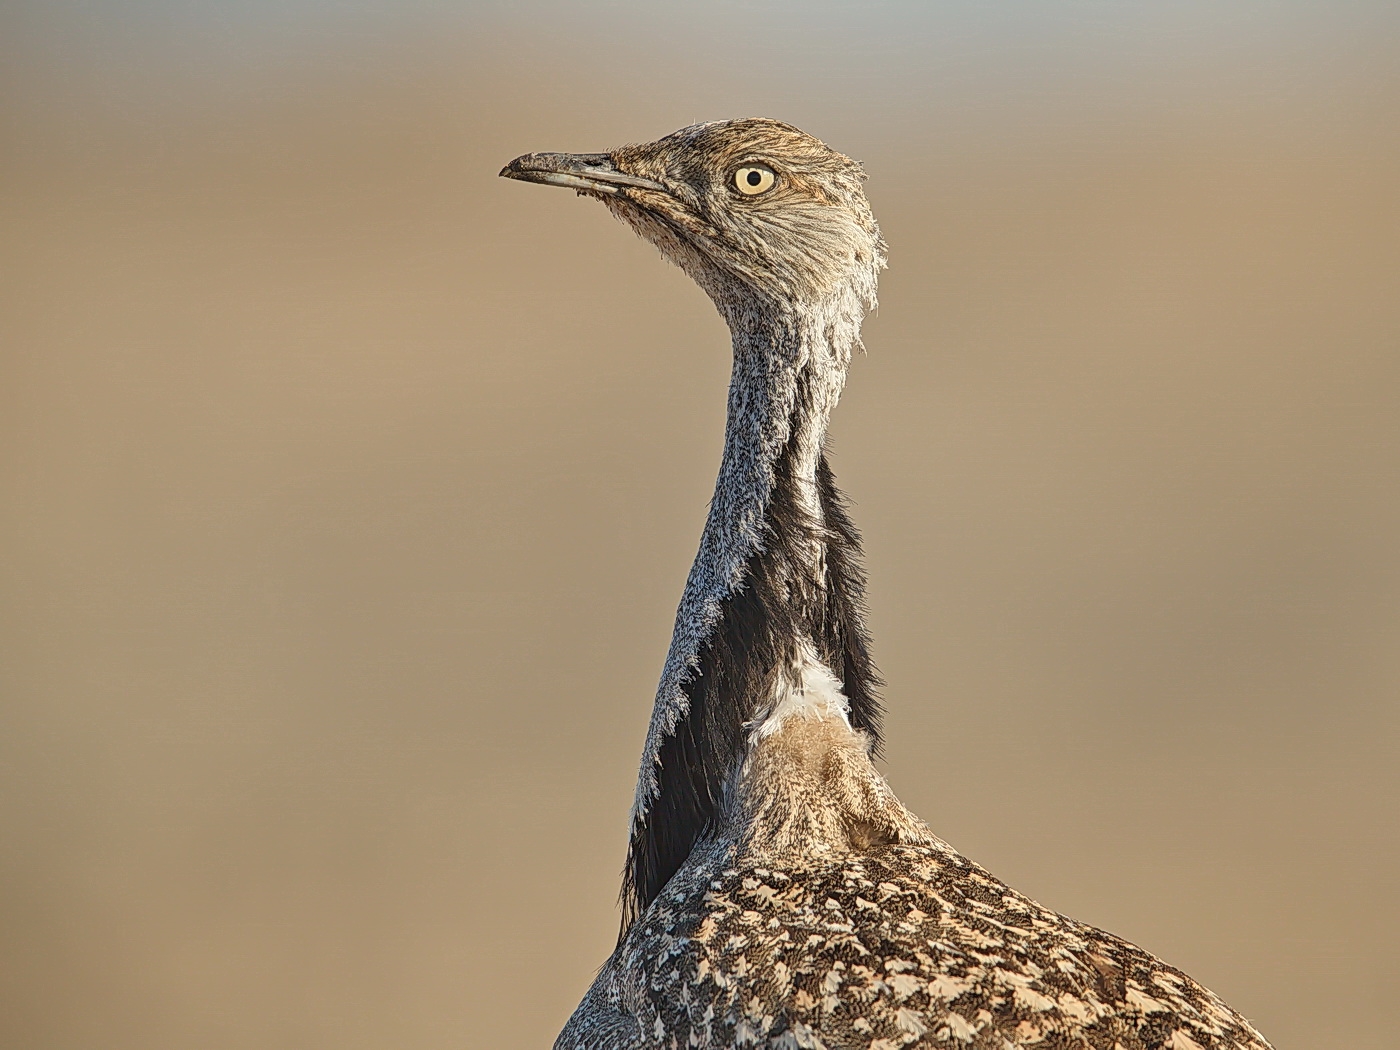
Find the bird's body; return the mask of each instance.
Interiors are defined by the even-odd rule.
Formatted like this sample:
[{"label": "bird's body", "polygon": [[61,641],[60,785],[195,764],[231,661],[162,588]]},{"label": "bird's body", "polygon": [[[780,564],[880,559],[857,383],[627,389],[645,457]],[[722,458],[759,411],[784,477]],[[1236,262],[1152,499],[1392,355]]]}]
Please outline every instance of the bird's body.
[{"label": "bird's body", "polygon": [[842,850],[832,857],[793,853],[777,857],[722,841],[710,844],[679,872],[618,947],[556,1043],[558,1050],[669,1047],[867,1048],[940,1047],[1129,1050],[1265,1049],[1268,1045],[1248,1023],[1197,982],[1123,939],[1049,911],[1010,888],[942,843]]},{"label": "bird's body", "polygon": [[892,1050],[904,1047],[1268,1050],[1250,1024],[1190,978],[1117,937],[1053,913],[1005,886],[940,840],[897,800],[871,761],[879,740],[878,680],[867,652],[859,539],[825,460],[823,442],[884,258],[884,246],[862,191],[860,166],[787,124],[752,119],[697,125],[648,144],[591,155],[531,154],[512,162],[502,175],[571,187],[597,197],[695,279],[724,315],[733,335],[734,365],[721,470],[696,560],[686,587],[644,750],[623,887],[624,925],[618,946],[556,1042],[556,1050],[753,1047]]}]

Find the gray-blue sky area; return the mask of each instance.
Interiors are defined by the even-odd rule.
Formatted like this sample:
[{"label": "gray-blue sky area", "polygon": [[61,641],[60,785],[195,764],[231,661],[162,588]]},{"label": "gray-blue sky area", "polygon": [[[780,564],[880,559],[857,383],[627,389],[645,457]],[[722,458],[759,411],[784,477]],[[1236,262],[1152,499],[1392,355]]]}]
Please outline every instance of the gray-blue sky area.
[{"label": "gray-blue sky area", "polygon": [[1329,99],[1355,96],[1357,85],[1395,83],[1393,55],[1400,46],[1400,5],[1380,2],[1323,3],[965,2],[762,2],[652,3],[630,0],[600,3],[445,3],[440,0],[291,0],[28,0],[0,15],[12,88],[52,95],[118,91],[136,102],[178,103],[181,90],[198,98],[252,90],[268,76],[431,41],[450,50],[515,52],[524,76],[531,63],[570,48],[606,82],[631,69],[655,80],[699,81],[738,100],[757,89],[823,99],[870,113],[908,107],[1000,106],[1199,109],[1221,99],[1234,106],[1296,98],[1301,106],[1326,106]]}]

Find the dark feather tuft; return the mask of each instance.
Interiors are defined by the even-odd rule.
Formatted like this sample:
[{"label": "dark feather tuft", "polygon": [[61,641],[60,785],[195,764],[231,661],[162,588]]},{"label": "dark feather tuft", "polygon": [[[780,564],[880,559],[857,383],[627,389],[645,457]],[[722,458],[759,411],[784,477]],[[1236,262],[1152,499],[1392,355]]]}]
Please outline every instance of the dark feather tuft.
[{"label": "dark feather tuft", "polygon": [[779,670],[795,659],[800,641],[810,638],[819,656],[842,680],[853,727],[868,734],[873,750],[880,745],[880,679],[871,659],[864,604],[865,579],[860,538],[823,454],[818,466],[818,490],[824,521],[816,522],[797,497],[790,446],[777,459],[772,495],[764,517],[761,546],[748,560],[742,583],[723,604],[720,618],[699,656],[699,669],[683,685],[689,701],[688,712],[661,747],[658,758],[659,793],[633,828],[621,894],[623,934],[638,919],[699,842],[714,830],[727,783],[743,758],[749,722],[761,714],[764,699],[773,695]]}]

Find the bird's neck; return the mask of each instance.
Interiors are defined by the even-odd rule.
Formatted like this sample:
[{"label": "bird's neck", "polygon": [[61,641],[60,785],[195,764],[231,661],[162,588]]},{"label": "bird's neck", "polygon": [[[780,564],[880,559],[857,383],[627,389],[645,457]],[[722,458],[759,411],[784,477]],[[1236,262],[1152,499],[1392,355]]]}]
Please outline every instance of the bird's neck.
[{"label": "bird's neck", "polygon": [[[753,553],[772,544],[784,544],[813,564],[825,545],[823,506],[820,491],[824,442],[829,421],[844,384],[851,346],[834,345],[820,326],[795,320],[774,319],[734,329],[734,361],[729,393],[724,446],[719,476],[687,591],[700,584],[706,594],[722,601],[744,582]],[[709,617],[702,614],[697,624],[707,627]],[[677,628],[689,612],[683,605]]]},{"label": "bird's neck", "polygon": [[850,302],[799,315],[755,310],[729,317],[735,351],[722,463],[701,543],[682,598],[642,760],[624,899],[626,921],[638,915],[685,859],[697,840],[715,829],[752,745],[788,711],[790,698],[826,706],[830,715],[875,738],[878,733],[878,706],[863,619],[863,588],[859,541],[822,453],[827,425],[841,391],[864,309]]}]

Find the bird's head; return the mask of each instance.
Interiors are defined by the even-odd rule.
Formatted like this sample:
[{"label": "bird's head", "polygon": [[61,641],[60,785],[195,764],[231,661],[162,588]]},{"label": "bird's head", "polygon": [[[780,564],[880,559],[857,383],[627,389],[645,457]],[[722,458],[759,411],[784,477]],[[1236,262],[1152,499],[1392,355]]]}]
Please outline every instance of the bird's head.
[{"label": "bird's head", "polygon": [[652,142],[595,154],[531,153],[515,159],[500,172],[503,177],[568,187],[599,199],[701,285],[732,325],[753,312],[820,306],[842,298],[869,310],[874,304],[877,272],[884,263],[884,245],[861,185],[864,174],[859,164],[791,125],[763,117],[695,124]]}]

